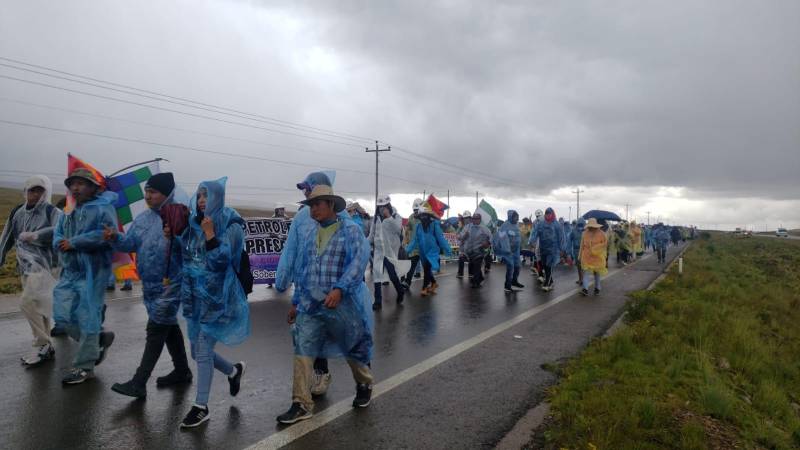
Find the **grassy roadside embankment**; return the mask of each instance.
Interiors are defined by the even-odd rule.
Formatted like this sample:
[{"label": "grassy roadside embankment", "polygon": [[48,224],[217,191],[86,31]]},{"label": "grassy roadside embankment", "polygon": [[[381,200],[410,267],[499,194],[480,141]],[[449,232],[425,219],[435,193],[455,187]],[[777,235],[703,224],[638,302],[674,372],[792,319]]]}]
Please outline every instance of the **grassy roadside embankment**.
[{"label": "grassy roadside embankment", "polygon": [[679,277],[675,269],[651,291],[634,292],[626,307],[628,326],[607,339],[598,339],[563,369],[563,379],[550,391],[551,416],[533,442],[545,441],[548,448],[615,449],[800,448],[800,261],[800,242],[780,240],[738,240],[721,233],[698,239],[684,255],[685,273]]}]

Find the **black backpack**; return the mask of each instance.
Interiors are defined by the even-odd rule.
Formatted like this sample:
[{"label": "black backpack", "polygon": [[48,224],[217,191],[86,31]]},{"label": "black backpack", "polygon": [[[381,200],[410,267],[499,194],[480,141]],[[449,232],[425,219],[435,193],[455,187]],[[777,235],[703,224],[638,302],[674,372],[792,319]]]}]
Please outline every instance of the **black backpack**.
[{"label": "black backpack", "polygon": [[236,274],[239,281],[244,291],[246,296],[253,292],[254,279],[251,270],[250,264],[249,257],[246,251],[242,250],[240,260],[239,270]]}]

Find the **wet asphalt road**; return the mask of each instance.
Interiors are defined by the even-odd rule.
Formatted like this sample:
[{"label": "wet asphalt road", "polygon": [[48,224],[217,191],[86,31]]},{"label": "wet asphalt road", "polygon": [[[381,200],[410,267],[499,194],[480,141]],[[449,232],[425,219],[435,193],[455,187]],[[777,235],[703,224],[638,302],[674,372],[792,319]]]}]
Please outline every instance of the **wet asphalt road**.
[{"label": "wet asphalt road", "polygon": [[[19,365],[19,358],[29,351],[30,331],[25,320],[16,314],[1,319],[0,333],[0,399],[7,413],[0,415],[0,448],[244,448],[280,430],[274,419],[290,405],[292,345],[285,317],[290,298],[259,286],[251,298],[252,333],[248,341],[237,347],[218,346],[218,352],[231,361],[246,360],[248,365],[239,397],[229,397],[226,379],[215,372],[209,405],[212,420],[194,431],[179,431],[177,426],[194,401],[194,385],[181,388],[156,389],[154,379],[149,380],[147,400],[139,401],[111,392],[111,384],[128,380],[137,367],[143,347],[146,313],[138,298],[110,301],[105,327],[118,335],[105,362],[96,369],[96,378],[83,384],[64,388],[60,382],[62,372],[68,368],[75,345],[66,338],[56,338],[57,360],[29,370]],[[292,448],[459,448],[492,447],[542,395],[542,388],[553,381],[553,376],[538,366],[576,353],[594,336],[602,332],[617,317],[627,291],[646,287],[661,271],[651,257],[610,277],[600,298],[572,297],[415,377],[375,399],[368,409],[348,413],[293,442]],[[375,356],[372,367],[377,383],[576,287],[574,269],[564,267],[556,271],[556,291],[546,294],[533,289],[535,282],[525,267],[520,279],[528,288],[511,296],[502,292],[504,268],[496,264],[482,290],[471,290],[466,279],[455,279],[455,264],[449,264],[441,276],[438,296],[424,298],[417,295],[422,283],[416,282],[402,307],[395,306],[393,289],[384,287],[384,309],[375,315]],[[354,384],[345,362],[331,360],[333,383],[326,397],[318,399],[315,412],[353,396]],[[166,374],[172,366],[165,350],[153,376]],[[670,258],[680,250],[670,247]]]}]

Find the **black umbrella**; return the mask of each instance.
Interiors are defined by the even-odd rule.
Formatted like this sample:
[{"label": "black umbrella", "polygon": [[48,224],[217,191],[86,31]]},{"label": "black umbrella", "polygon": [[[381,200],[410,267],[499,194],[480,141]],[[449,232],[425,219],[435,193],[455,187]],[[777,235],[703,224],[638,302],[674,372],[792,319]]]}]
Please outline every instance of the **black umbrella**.
[{"label": "black umbrella", "polygon": [[609,211],[599,210],[592,210],[581,216],[585,219],[594,218],[599,221],[599,220],[614,221],[624,221],[618,215],[614,213]]}]

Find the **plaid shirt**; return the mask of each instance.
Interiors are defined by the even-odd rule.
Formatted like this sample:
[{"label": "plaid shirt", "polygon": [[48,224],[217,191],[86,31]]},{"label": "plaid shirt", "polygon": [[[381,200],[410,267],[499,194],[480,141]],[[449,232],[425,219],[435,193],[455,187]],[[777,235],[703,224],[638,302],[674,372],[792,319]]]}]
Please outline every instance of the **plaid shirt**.
[{"label": "plaid shirt", "polygon": [[300,311],[313,312],[321,303],[329,292],[336,288],[341,289],[344,302],[364,281],[364,272],[369,261],[370,247],[360,227],[350,220],[343,220],[339,218],[339,228],[330,239],[322,253],[318,254],[316,247],[317,236],[319,225],[310,229],[304,240],[304,246],[301,256],[303,269],[297,282],[293,300]]}]

